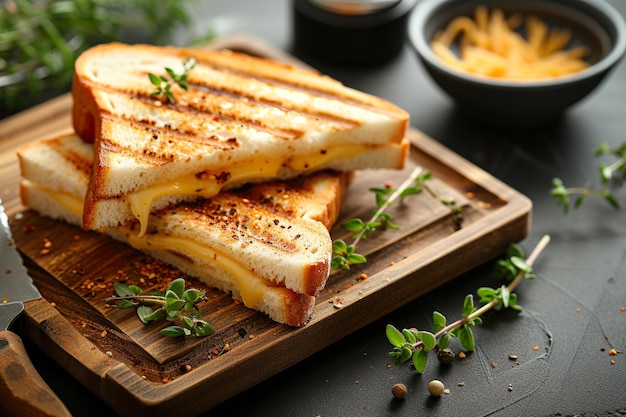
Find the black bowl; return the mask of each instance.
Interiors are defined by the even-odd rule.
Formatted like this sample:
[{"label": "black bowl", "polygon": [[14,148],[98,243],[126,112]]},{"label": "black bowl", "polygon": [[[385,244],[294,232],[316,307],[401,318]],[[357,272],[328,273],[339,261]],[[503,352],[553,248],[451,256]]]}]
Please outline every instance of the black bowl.
[{"label": "black bowl", "polygon": [[[408,33],[409,40],[428,73],[439,86],[456,101],[461,111],[477,120],[502,127],[525,128],[541,126],[555,120],[568,108],[586,96],[598,85],[623,57],[626,50],[626,24],[619,12],[603,0],[422,0],[409,18]],[[532,14],[539,17],[548,25],[568,28],[572,33],[572,39],[569,46],[584,45],[589,47],[590,55],[585,58],[591,64],[585,69],[571,75],[536,81],[508,81],[503,79],[482,77],[453,70],[436,56],[429,45],[435,33],[444,28],[457,16],[473,16],[475,8],[482,4],[489,9],[499,8],[507,15],[517,12],[526,15]]]}]

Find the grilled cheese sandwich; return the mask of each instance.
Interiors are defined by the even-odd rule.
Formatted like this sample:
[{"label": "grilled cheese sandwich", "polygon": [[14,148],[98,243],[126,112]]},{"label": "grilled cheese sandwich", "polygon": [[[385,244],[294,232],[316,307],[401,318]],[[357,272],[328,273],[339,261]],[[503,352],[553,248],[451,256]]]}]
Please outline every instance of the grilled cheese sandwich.
[{"label": "grilled cheese sandwich", "polygon": [[[140,221],[139,236],[147,232],[147,214],[173,203],[200,197],[210,198],[221,191],[238,187],[246,183],[289,178],[327,169],[347,171],[364,168],[403,168],[410,144],[404,137],[410,119],[405,111],[380,98],[348,88],[337,81],[316,72],[234,52],[116,44],[96,46],[82,54],[77,61],[73,87],[73,122],[76,132],[86,140],[95,143],[94,169],[86,196],[83,223],[87,229],[116,226],[134,218]],[[163,74],[165,66],[180,74],[182,62],[193,56],[198,64],[187,73],[188,90],[172,86],[173,102],[152,95],[154,88],[146,74]]]},{"label": "grilled cheese sandwich", "polygon": [[[102,232],[168,263],[216,288],[230,293],[247,307],[263,312],[276,321],[293,326],[301,326],[311,318],[316,296],[324,286],[329,276],[332,242],[328,231],[338,216],[348,174],[326,171],[321,171],[302,178],[249,185],[217,195],[212,198],[174,204],[151,213],[146,232],[141,236],[136,235],[139,222],[132,220],[120,226],[103,228]],[[27,145],[18,152],[23,180],[21,186],[23,203],[41,214],[81,226],[83,198],[87,190],[94,145],[85,142],[74,134]]]}]

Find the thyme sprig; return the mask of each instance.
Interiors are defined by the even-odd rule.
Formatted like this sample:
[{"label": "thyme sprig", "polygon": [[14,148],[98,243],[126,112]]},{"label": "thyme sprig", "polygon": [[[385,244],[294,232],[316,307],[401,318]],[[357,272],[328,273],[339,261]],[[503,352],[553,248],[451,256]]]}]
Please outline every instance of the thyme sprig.
[{"label": "thyme sprig", "polygon": [[368,238],[371,233],[381,226],[390,229],[399,229],[392,221],[391,215],[385,211],[395,202],[407,196],[420,193],[425,190],[442,204],[450,209],[455,217],[455,223],[459,228],[462,220],[461,215],[462,208],[452,199],[445,199],[433,191],[426,183],[433,178],[432,172],[417,166],[397,189],[387,188],[372,188],[368,190],[375,193],[377,209],[373,210],[372,217],[366,222],[359,218],[354,218],[344,222],[340,225],[348,231],[355,232],[352,236],[353,241],[350,245],[342,239],[333,240],[333,256],[331,266],[332,270],[349,270],[351,265],[367,263],[366,257],[356,252],[356,246],[363,239]]},{"label": "thyme sprig", "polygon": [[492,309],[511,308],[517,311],[523,310],[517,303],[517,295],[512,291],[525,279],[532,279],[537,278],[532,271],[532,265],[538,256],[549,243],[550,238],[546,235],[539,242],[529,257],[524,261],[522,250],[515,245],[511,245],[508,250],[506,259],[500,260],[496,263],[496,272],[500,277],[510,280],[510,284],[497,288],[481,287],[477,291],[481,303],[486,303],[478,309],[474,304],[473,294],[469,294],[465,297],[461,314],[462,318],[448,324],[445,316],[438,311],[433,311],[433,332],[427,331],[421,331],[414,328],[406,328],[401,331],[391,324],[386,325],[386,335],[393,348],[389,355],[393,358],[394,364],[399,365],[411,359],[417,372],[423,373],[428,359],[428,352],[446,349],[454,337],[458,338],[464,349],[468,351],[475,351],[475,340],[471,327],[482,324],[481,315]]},{"label": "thyme sprig", "polygon": [[619,201],[612,191],[612,185],[616,185],[621,186],[626,178],[626,141],[618,146],[612,147],[606,143],[602,143],[594,152],[594,156],[598,157],[606,155],[611,155],[615,157],[615,161],[610,164],[603,163],[599,164],[598,168],[601,184],[601,188],[592,188],[591,186],[569,187],[565,186],[562,180],[558,178],[554,178],[552,182],[551,196],[557,200],[557,204],[562,205],[564,213],[568,214],[571,204],[571,200],[573,200],[573,207],[578,208],[590,197],[598,197],[602,198],[612,207],[619,210],[621,206]]},{"label": "thyme sprig", "polygon": [[[375,192],[377,209],[367,223],[357,217],[346,221],[340,225],[345,229],[349,231],[354,232],[352,244],[347,244],[343,239],[336,239],[333,243],[333,256],[331,266],[332,270],[349,270],[351,265],[360,264],[367,262],[366,257],[355,252],[356,246],[360,240],[366,238],[377,228],[384,224],[385,226],[394,229],[398,227],[391,222],[391,216],[385,212],[396,200],[411,194],[415,194],[421,192],[421,188],[412,186],[415,183],[423,183],[426,179],[430,178],[431,173],[423,174],[423,168],[419,166],[414,169],[406,180],[395,190],[375,188],[369,190]],[[389,197],[385,198],[386,193],[392,193]]]},{"label": "thyme sprig", "polygon": [[[143,290],[139,286],[117,283],[113,287],[117,295],[105,299],[106,302],[114,302],[117,308],[122,309],[138,307],[136,311],[140,320],[145,324],[163,317],[172,322],[177,318],[182,325],[172,325],[161,330],[162,335],[171,337],[186,336],[207,336],[214,333],[213,327],[206,321],[200,319],[200,313],[197,304],[206,299],[205,291],[193,288],[185,289],[185,279],[179,278],[170,282],[165,291],[161,293],[143,294]],[[150,306],[159,306],[155,310]]]},{"label": "thyme sprig", "polygon": [[175,103],[175,99],[171,89],[174,85],[178,85],[181,89],[188,90],[189,87],[187,82],[188,72],[196,66],[196,60],[194,57],[190,57],[183,61],[183,72],[179,74],[167,66],[164,69],[168,76],[162,75],[156,75],[152,73],[148,73],[149,81],[156,87],[155,91],[151,92],[151,95],[156,96],[165,96],[170,103]]}]

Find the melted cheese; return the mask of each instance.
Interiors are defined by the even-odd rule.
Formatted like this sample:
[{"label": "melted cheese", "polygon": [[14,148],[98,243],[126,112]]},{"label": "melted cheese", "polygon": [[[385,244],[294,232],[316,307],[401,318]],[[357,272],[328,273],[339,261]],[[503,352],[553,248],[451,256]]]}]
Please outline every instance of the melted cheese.
[{"label": "melted cheese", "polygon": [[[263,299],[263,294],[267,291],[281,291],[281,288],[273,286],[266,280],[255,274],[237,261],[212,248],[197,243],[184,238],[156,234],[154,235],[135,236],[125,233],[126,228],[112,228],[127,237],[130,245],[139,250],[171,250],[175,248],[181,248],[189,255],[198,259],[203,259],[207,262],[214,262],[227,271],[236,279],[239,291],[243,302],[247,307],[259,309],[259,305]],[[55,191],[33,184],[40,192],[44,193],[65,209],[78,216],[82,216],[83,208],[83,201],[79,198],[68,193]]]},{"label": "melted cheese", "polygon": [[185,254],[200,259],[216,263],[226,270],[236,279],[241,297],[245,306],[252,308],[258,308],[263,299],[263,295],[265,291],[278,288],[270,286],[270,283],[249,270],[239,262],[214,249],[180,237],[169,236],[158,234],[153,235],[145,235],[141,237],[135,236],[128,236],[128,240],[131,246],[141,250],[173,250],[173,248],[184,250]]},{"label": "melted cheese", "polygon": [[29,183],[33,186],[53,200],[67,211],[77,216],[78,217],[82,217],[84,204],[81,199],[71,194],[66,192],[62,192],[52,191],[39,185],[33,183]]},{"label": "melted cheese", "polygon": [[332,161],[346,159],[365,152],[371,148],[360,145],[348,144],[350,145],[336,145],[323,152],[318,152],[292,159],[284,162],[280,160],[248,163],[228,168],[229,177],[225,181],[218,178],[220,173],[216,176],[205,175],[206,178],[199,178],[195,174],[179,178],[170,183],[157,184],[128,194],[124,198],[130,205],[132,213],[140,221],[139,237],[143,236],[147,229],[149,216],[154,202],[159,197],[178,195],[189,195],[210,198],[218,194],[227,184],[243,182],[248,180],[274,178],[284,163],[295,171],[304,173],[327,165]]},{"label": "melted cheese", "polygon": [[240,182],[252,179],[271,178],[276,176],[281,166],[280,160],[266,163],[248,164],[233,168],[229,168],[229,176],[227,180],[221,180],[214,175],[204,175],[209,178],[200,178],[194,175],[179,178],[170,183],[158,184],[149,187],[126,195],[125,199],[130,204],[132,213],[140,222],[139,237],[143,236],[147,229],[149,216],[152,210],[153,203],[158,197],[177,195],[190,195],[207,198],[211,198],[219,193],[222,188],[228,184]]}]

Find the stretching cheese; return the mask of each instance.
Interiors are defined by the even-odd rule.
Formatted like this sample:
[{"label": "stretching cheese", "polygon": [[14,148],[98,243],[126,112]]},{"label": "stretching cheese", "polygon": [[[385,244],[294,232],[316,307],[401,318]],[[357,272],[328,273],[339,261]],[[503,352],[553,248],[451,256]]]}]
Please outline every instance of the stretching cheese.
[{"label": "stretching cheese", "polygon": [[207,198],[217,195],[226,185],[239,183],[252,179],[275,178],[282,166],[286,165],[295,171],[304,173],[328,164],[330,161],[349,158],[366,152],[372,148],[361,145],[338,145],[322,152],[295,158],[287,162],[279,160],[271,161],[255,162],[230,168],[225,179],[223,173],[214,174],[192,175],[179,178],[171,183],[159,184],[127,194],[124,199],[130,204],[132,213],[140,223],[139,237],[143,236],[147,230],[149,217],[155,200],[160,197],[176,195],[190,195]]}]

